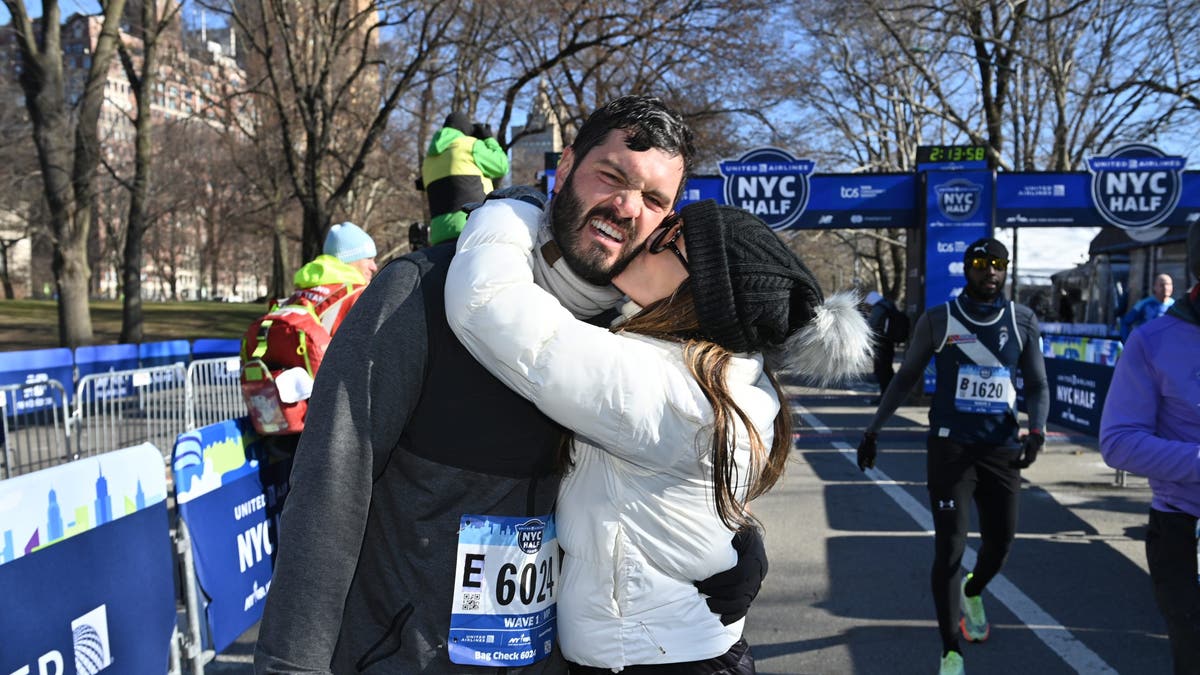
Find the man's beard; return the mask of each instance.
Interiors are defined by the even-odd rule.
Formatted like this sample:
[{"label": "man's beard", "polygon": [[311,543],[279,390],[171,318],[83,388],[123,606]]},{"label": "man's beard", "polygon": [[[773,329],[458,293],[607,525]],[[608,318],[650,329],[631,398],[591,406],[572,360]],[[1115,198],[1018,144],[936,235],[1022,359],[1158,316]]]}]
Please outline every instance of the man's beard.
[{"label": "man's beard", "polygon": [[969,279],[967,281],[967,291],[969,296],[973,299],[981,302],[988,303],[993,302],[1003,294],[1004,281],[997,283],[995,291],[989,291],[984,288],[982,281],[977,283]]},{"label": "man's beard", "polygon": [[[573,188],[573,173],[567,179],[551,203],[551,229],[563,257],[572,271],[588,283],[595,285],[609,285],[641,250],[642,244],[634,241],[635,229],[628,219],[621,219],[608,207],[597,207],[583,215],[583,206]],[[617,259],[610,266],[608,249],[597,243],[584,243],[583,238],[586,224],[596,217],[604,218],[614,223],[625,223],[625,241]]]}]

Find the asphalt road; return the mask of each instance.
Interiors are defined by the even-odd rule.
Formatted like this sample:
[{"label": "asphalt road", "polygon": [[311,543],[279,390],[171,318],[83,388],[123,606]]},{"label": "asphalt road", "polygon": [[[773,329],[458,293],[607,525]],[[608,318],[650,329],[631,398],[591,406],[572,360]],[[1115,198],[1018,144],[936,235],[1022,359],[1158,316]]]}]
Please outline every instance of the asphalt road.
[{"label": "asphalt road", "polygon": [[[880,434],[877,468],[862,474],[855,464],[854,449],[874,409],[866,392],[834,392],[792,388],[793,406],[803,423],[792,462],[783,482],[754,506],[766,527],[771,570],[746,624],[760,674],[841,673],[936,673],[941,650],[929,587],[933,530],[924,483],[925,407],[902,407]],[[1151,492],[1144,479],[1130,477],[1125,488],[1114,487],[1114,472],[1103,464],[1094,439],[1052,428],[1045,451],[1024,475],[1017,540],[1002,573],[983,594],[992,632],[987,643],[963,645],[966,668],[971,675],[1009,673],[1169,673],[1171,669],[1165,626],[1153,602],[1142,542]],[[972,562],[980,540],[972,533],[965,558]]]},{"label": "asphalt road", "polygon": [[[880,434],[878,469],[862,474],[854,463],[854,447],[873,410],[868,389],[835,391],[789,388],[800,434],[792,460],[782,483],[752,506],[765,525],[771,571],[745,625],[761,675],[936,673],[940,651],[929,588],[932,535],[924,482],[925,408],[903,406]],[[970,675],[1085,673],[1159,674],[1171,669],[1164,624],[1154,605],[1142,545],[1150,493],[1145,480],[1130,476],[1126,488],[1113,486],[1114,472],[1103,464],[1093,439],[1051,427],[1046,449],[1024,476],[1018,538],[1003,572],[983,594],[992,629],[988,642],[963,646]],[[207,673],[247,674],[256,630],[252,629],[236,644],[205,667]],[[971,535],[967,560],[972,561],[979,539]]]}]

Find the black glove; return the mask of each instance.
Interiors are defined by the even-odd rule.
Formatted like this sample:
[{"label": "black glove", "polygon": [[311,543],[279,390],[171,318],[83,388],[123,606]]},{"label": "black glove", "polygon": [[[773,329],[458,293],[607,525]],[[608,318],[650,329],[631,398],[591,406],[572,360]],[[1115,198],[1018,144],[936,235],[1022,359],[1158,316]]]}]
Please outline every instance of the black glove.
[{"label": "black glove", "polygon": [[1039,432],[1031,432],[1020,439],[1022,444],[1022,454],[1020,458],[1010,463],[1015,468],[1024,469],[1029,467],[1036,459],[1045,442],[1045,437],[1043,433]]},{"label": "black glove", "polygon": [[723,625],[729,625],[746,616],[750,606],[760,589],[768,569],[767,557],[761,533],[754,527],[747,527],[738,531],[733,538],[733,544],[738,554],[738,560],[734,567],[694,584],[699,591],[708,596],[707,603],[712,612],[720,615]]},{"label": "black glove", "polygon": [[857,463],[861,472],[868,468],[874,468],[878,452],[877,449],[877,432],[866,431],[857,449]]},{"label": "black glove", "polygon": [[470,135],[478,139],[483,139],[492,137],[494,135],[490,125],[483,123],[477,122],[473,124]]}]

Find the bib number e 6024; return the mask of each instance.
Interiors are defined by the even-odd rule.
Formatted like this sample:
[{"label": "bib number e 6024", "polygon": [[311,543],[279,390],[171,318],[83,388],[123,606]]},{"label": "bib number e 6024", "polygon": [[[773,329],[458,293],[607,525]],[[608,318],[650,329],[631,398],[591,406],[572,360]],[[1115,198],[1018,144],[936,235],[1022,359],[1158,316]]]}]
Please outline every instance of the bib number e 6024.
[{"label": "bib number e 6024", "polygon": [[555,593],[561,562],[553,516],[511,517],[465,515],[461,517],[449,640],[449,656],[453,663],[483,666],[520,666],[536,662],[551,653],[556,637],[556,614]]}]

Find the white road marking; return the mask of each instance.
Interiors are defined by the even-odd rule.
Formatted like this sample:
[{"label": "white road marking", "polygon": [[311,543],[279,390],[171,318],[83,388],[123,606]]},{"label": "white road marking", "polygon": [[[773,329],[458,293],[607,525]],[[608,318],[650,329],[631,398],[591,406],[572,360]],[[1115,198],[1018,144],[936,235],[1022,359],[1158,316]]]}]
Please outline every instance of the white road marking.
[{"label": "white road marking", "polygon": [[[1028,628],[1069,666],[1079,673],[1113,675],[1117,672],[1002,574],[997,574],[989,584],[988,589],[993,596],[1002,603]],[[928,509],[881,470],[873,468],[865,471],[866,476],[872,480],[916,522],[921,529],[933,532],[933,519]],[[857,466],[856,449],[845,442],[836,441],[831,444],[853,465]],[[976,561],[976,552],[968,545],[961,560],[965,569],[974,568]],[[795,406],[806,421],[812,417],[812,427],[828,429],[819,419],[799,406]]]},{"label": "white road marking", "polygon": [[793,411],[799,414],[806,424],[814,431],[819,434],[826,435],[831,434],[830,428],[825,426],[823,422],[809,412],[806,408],[797,404],[792,404]]}]

